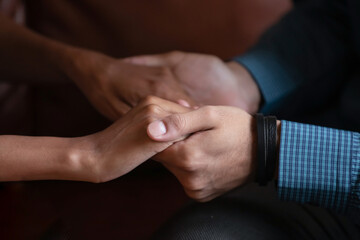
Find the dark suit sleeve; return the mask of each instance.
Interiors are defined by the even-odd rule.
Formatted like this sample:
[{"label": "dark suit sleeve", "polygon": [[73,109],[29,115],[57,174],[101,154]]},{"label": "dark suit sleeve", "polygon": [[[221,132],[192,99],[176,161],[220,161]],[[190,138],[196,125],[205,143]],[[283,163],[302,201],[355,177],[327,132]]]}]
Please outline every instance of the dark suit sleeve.
[{"label": "dark suit sleeve", "polygon": [[267,113],[272,112],[291,102],[286,100],[301,93],[299,106],[308,107],[322,106],[340,86],[342,81],[348,73],[349,59],[351,59],[352,45],[350,40],[351,30],[345,1],[334,0],[316,1],[302,1],[296,4],[292,10],[264,34],[256,45],[247,53],[234,59],[245,66],[253,76],[261,90],[264,102],[262,110]]}]

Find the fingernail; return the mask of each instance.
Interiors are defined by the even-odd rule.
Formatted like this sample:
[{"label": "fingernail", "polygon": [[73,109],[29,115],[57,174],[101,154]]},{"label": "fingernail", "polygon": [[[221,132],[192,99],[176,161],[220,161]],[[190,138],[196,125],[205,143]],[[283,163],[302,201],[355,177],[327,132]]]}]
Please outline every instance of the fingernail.
[{"label": "fingernail", "polygon": [[148,132],[151,136],[156,138],[157,137],[164,135],[167,131],[165,124],[161,121],[157,120],[159,121],[155,121],[150,124],[149,124],[148,128]]},{"label": "fingernail", "polygon": [[200,106],[194,106],[193,109],[195,109],[195,110],[200,108],[198,107]]},{"label": "fingernail", "polygon": [[189,109],[190,105],[186,100],[181,99],[177,101],[179,102],[178,103],[183,106],[186,107],[188,107]]}]

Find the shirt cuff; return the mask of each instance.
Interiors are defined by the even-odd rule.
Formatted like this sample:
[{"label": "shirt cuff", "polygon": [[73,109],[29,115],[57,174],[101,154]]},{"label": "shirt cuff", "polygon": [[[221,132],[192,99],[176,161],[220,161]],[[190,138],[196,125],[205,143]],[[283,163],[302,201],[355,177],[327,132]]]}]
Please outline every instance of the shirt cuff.
[{"label": "shirt cuff", "polygon": [[354,208],[360,208],[360,135],[359,133],[355,133],[354,132],[352,141],[353,149],[352,147],[351,177],[351,193],[349,201],[349,207]]},{"label": "shirt cuff", "polygon": [[268,50],[264,50],[259,48],[256,48],[241,56],[237,57],[236,56],[233,60],[243,65],[249,72],[252,76],[256,82],[262,94],[264,102],[262,107],[261,112],[268,113],[277,108],[280,104],[282,99],[291,93],[298,86],[298,82],[295,77],[289,71],[290,68],[286,66],[276,54]]},{"label": "shirt cuff", "polygon": [[335,210],[340,213],[346,213],[349,204],[358,204],[359,198],[359,148],[359,134],[352,132],[286,121],[282,121],[281,128],[280,150],[279,159],[278,192],[279,198],[283,200],[294,201],[301,203],[307,203]]}]

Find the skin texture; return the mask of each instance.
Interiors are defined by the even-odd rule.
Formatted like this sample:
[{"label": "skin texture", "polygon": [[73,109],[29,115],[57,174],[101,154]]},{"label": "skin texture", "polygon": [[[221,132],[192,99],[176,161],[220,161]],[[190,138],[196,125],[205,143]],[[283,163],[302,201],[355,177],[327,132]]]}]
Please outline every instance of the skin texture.
[{"label": "skin texture", "polygon": [[[69,82],[75,83],[97,110],[111,120],[116,120],[136,105],[144,98],[149,95],[153,95],[173,101],[185,100],[191,105],[229,105],[239,107],[250,113],[256,112],[260,102],[260,93],[255,83],[248,72],[239,63],[224,63],[219,58],[208,55],[175,52],[159,55],[134,57],[124,60],[113,58],[97,52],[70,46],[44,37],[12,22],[0,14],[0,46],[4,50],[0,56],[0,69],[3,78],[11,82],[33,84],[57,84]],[[22,54],[13,54],[20,51]]]},{"label": "skin texture", "polygon": [[168,67],[160,67],[143,66],[126,63],[120,59],[116,59],[97,52],[75,47],[52,40],[16,24],[4,16],[0,14],[0,46],[2,50],[0,57],[0,70],[3,79],[11,83],[51,85],[69,83],[75,83],[98,111],[111,120],[116,120],[138,104],[141,100],[150,95],[155,95],[169,100],[176,101],[183,99],[192,104],[192,100],[177,82],[175,77]]},{"label": "skin texture", "polygon": [[[174,101],[181,102],[185,106],[196,104],[232,105],[240,107],[250,112],[256,111],[260,101],[260,95],[249,74],[239,64],[233,63],[226,64],[214,56],[176,52],[161,55],[136,57],[123,60],[112,58],[96,52],[74,47],[51,40],[15,24],[4,17],[0,15],[0,45],[4,50],[0,57],[0,69],[7,81],[23,81],[20,83],[49,84],[60,84],[66,82],[74,82],[98,111],[110,119],[116,120],[135,106],[145,97],[152,94]],[[13,178],[5,174],[2,179],[8,180],[41,178],[72,179],[97,182],[106,181],[124,174],[154,154],[163,150],[170,145],[161,145],[158,151],[152,150],[150,154],[134,155],[137,161],[128,161],[134,153],[140,154],[138,149],[146,149],[147,143],[143,141],[145,135],[129,134],[132,132],[140,134],[149,121],[146,111],[135,115],[139,106],[128,114],[134,118],[126,117],[114,123],[110,129],[88,137],[78,138],[78,141],[67,139],[38,139],[17,137],[2,136],[3,149],[12,149],[7,141],[25,147],[31,140],[35,145],[30,149],[39,149],[31,159],[23,157],[24,164],[36,159],[52,159],[60,165],[64,164],[70,169],[78,169],[74,172],[89,169],[83,173],[75,174],[53,168],[49,170],[53,165],[43,168],[38,177],[33,177],[37,169],[26,174],[15,174],[17,168],[6,165],[9,169],[13,169]],[[211,160],[217,153],[227,152],[231,153],[231,149],[237,147],[240,140],[252,143],[252,139],[235,137],[236,129],[226,131],[202,132],[195,134],[178,146],[188,146],[183,143],[194,141],[194,145],[184,149],[177,147],[171,148],[160,155],[162,159],[174,159],[162,162],[171,169],[182,162],[179,158],[183,155],[192,162],[200,157],[187,156],[187,151],[196,148]],[[212,171],[217,165],[209,165],[208,178],[214,184],[208,191],[217,188],[222,192],[232,188],[239,181],[244,181],[249,176],[244,176],[231,182],[224,182],[216,176],[222,175]],[[216,145],[220,149],[206,147],[232,139],[226,135],[233,136],[232,145]],[[52,153],[53,149],[64,149],[56,154],[47,154],[42,158],[44,151]],[[16,159],[20,159],[21,151],[3,151],[8,154],[19,153]],[[67,155],[69,146],[77,146],[71,154]],[[64,156],[56,158],[67,151],[64,163],[60,161]],[[249,168],[249,165],[239,165],[238,170]],[[232,155],[223,156],[223,160],[230,161]],[[177,171],[172,171],[187,185]],[[100,164],[97,160],[89,161],[86,159],[104,159]],[[226,114],[231,119],[236,119],[236,115]],[[203,194],[202,199],[211,196]],[[250,125],[249,118],[244,124]],[[205,140],[200,139],[203,135],[207,136]],[[39,169],[44,166],[40,161]],[[21,51],[21,55],[12,53]],[[193,191],[195,187],[190,187],[189,191]],[[9,159],[6,154],[2,159]],[[115,162],[120,164],[114,167]],[[84,176],[90,172],[90,176]],[[228,128],[218,128],[224,130]],[[123,141],[128,138],[128,142]]]},{"label": "skin texture", "polygon": [[164,54],[156,55],[138,56],[125,59],[127,62],[147,66],[160,66],[170,68],[182,87],[190,97],[200,104],[207,105],[226,105],[238,107],[250,113],[254,113],[258,111],[261,99],[260,91],[254,80],[245,68],[241,65],[235,62],[224,63],[222,60],[214,56],[202,54],[186,53],[177,51]]},{"label": "skin texture", "polygon": [[136,107],[128,112],[124,117],[117,121],[111,126],[103,131],[89,137],[92,148],[91,153],[91,157],[94,161],[95,176],[99,176],[94,182],[103,182],[111,180],[127,173],[145,161],[169,147],[175,142],[185,138],[180,136],[172,141],[164,142],[155,142],[148,137],[146,133],[147,126],[153,121],[168,116],[173,113],[184,113],[189,111],[189,109],[172,102],[155,97],[148,97]]},{"label": "skin texture", "polygon": [[163,142],[157,142],[150,139],[146,133],[147,126],[152,122],[170,115],[174,113],[184,113],[189,111],[189,109],[174,103],[154,97],[148,97],[137,106],[130,111],[122,118],[115,122],[109,127],[102,131],[91,135],[75,138],[36,137],[14,136],[0,136],[0,181],[43,180],[47,179],[70,180],[96,182],[103,182],[111,180],[121,176],[127,173],[156,154],[164,150],[170,146],[175,142],[184,139],[184,137],[180,137],[173,141]]},{"label": "skin texture", "polygon": [[[0,57],[0,70],[9,82],[41,84],[74,82],[96,109],[109,119],[116,121],[110,129],[90,136],[74,139],[48,138],[29,138],[10,136],[1,136],[3,169],[12,169],[7,173],[3,173],[2,180],[41,179],[65,179],[98,182],[107,181],[127,173],[147,159],[169,147],[169,143],[153,144],[144,134],[146,127],[155,117],[163,118],[165,113],[148,103],[143,110],[139,101],[151,94],[178,102],[185,106],[202,105],[230,105],[239,107],[250,113],[257,112],[260,102],[260,93],[249,73],[239,64],[233,62],[225,63],[215,56],[179,52],[175,52],[159,55],[134,57],[123,60],[110,57],[97,52],[74,47],[48,39],[13,23],[0,15],[0,45],[4,50]],[[203,118],[213,124],[205,129],[196,129],[189,133],[197,132],[183,142],[176,145],[157,155],[158,159],[176,175],[184,186],[187,193],[193,198],[206,201],[250,180],[253,167],[251,160],[254,153],[253,127],[250,115],[236,108],[219,109],[211,107],[205,107],[193,112],[205,112]],[[38,159],[42,159],[28,169],[14,167],[27,165]],[[23,152],[10,146],[31,146]],[[129,113],[128,117],[117,120],[135,106]],[[177,104],[168,109],[176,112]],[[18,50],[23,54],[12,54]]]},{"label": "skin texture", "polygon": [[73,70],[68,72],[70,77],[77,85],[96,109],[105,116],[113,121],[117,119],[139,103],[145,96],[154,95],[176,102],[180,100],[184,100],[194,106],[194,102],[185,92],[170,69],[165,66],[145,66],[132,64],[119,59],[115,59],[99,53],[87,51],[80,51],[72,65],[68,68]]},{"label": "skin texture", "polygon": [[[171,141],[181,136],[190,135],[186,140],[177,143],[155,157],[157,160],[164,164],[180,181],[189,197],[201,202],[210,200],[234,188],[245,184],[253,180],[256,167],[256,132],[254,118],[243,110],[234,107],[214,106],[205,106],[187,113],[171,115],[159,121],[155,121],[149,125],[148,130],[149,137],[159,142],[166,141]],[[160,131],[155,131],[163,122],[166,127],[166,133],[162,135],[156,134]]]}]

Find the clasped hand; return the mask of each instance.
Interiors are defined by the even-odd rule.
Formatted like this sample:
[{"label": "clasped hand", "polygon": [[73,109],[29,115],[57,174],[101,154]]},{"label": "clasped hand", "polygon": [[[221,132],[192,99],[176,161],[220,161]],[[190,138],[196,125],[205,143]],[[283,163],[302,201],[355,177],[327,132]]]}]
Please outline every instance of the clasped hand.
[{"label": "clasped hand", "polygon": [[[83,145],[76,148],[78,152],[73,156],[84,156],[77,159],[85,168],[83,180],[95,182],[105,182],[126,174],[148,159],[152,158],[160,162],[178,178],[188,196],[199,201],[208,201],[238,186],[245,184],[253,179],[255,150],[256,146],[254,139],[255,134],[253,117],[239,108],[218,106],[206,106],[195,109],[184,107],[175,103],[155,97],[148,97],[108,128],[98,133],[80,138]],[[85,164],[81,160],[86,159]],[[85,152],[86,156],[81,155]]]},{"label": "clasped hand", "polygon": [[260,93],[250,74],[240,64],[233,62],[225,63],[215,56],[180,52],[174,52],[158,55],[140,56],[123,59],[116,59],[93,51],[81,51],[76,56],[67,74],[78,86],[95,108],[106,117],[112,120],[116,120],[138,104],[145,97],[151,95],[175,102],[184,100],[192,106],[211,105],[227,105],[239,107],[250,113],[256,112],[260,102]]},{"label": "clasped hand", "polygon": [[[164,151],[156,155],[155,159],[159,161],[178,178],[188,196],[198,201],[208,201],[236,187],[240,186],[253,180],[254,176],[256,147],[256,142],[254,138],[256,135],[255,125],[253,117],[239,108],[218,106],[205,106],[198,109],[183,113],[178,113],[170,115],[160,120],[156,120],[149,125],[147,130],[150,138],[159,142],[170,142],[180,138],[188,136],[187,138],[170,146]],[[166,129],[166,131],[161,131],[161,129]]]},{"label": "clasped hand", "polygon": [[[109,128],[88,138],[92,144],[92,174],[89,181],[101,182],[111,180],[128,172],[143,162],[152,157],[159,161],[176,176],[189,196],[199,201],[207,201],[251,180],[253,176],[255,148],[253,118],[243,110],[233,107],[225,107],[205,106],[195,110],[155,97],[150,97],[138,104],[145,96],[154,95],[176,102],[183,99],[191,105],[230,105],[242,108],[248,112],[256,112],[260,102],[259,90],[249,74],[241,65],[233,62],[225,63],[214,56],[176,52],[166,54],[149,56],[141,56],[118,60],[96,53],[91,53],[92,58],[81,58],[75,63],[81,71],[74,71],[71,76],[93,105],[104,115],[113,120],[119,119]],[[149,124],[147,137],[145,129]]]}]

